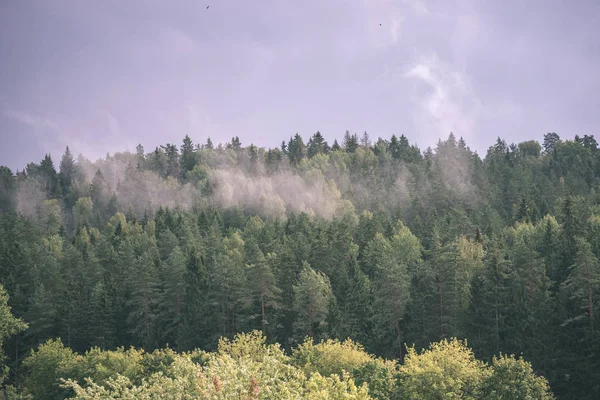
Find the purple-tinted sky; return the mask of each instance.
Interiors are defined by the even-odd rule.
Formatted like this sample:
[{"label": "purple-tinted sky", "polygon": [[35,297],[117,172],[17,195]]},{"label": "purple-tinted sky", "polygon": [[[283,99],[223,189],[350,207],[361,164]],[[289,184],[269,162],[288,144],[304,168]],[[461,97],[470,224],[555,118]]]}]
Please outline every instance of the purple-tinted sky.
[{"label": "purple-tinted sky", "polygon": [[179,144],[185,134],[203,143],[209,135],[215,142],[224,142],[237,134],[244,144],[274,146],[298,132],[306,138],[319,129],[331,142],[347,129],[358,134],[366,130],[373,137],[403,134],[423,148],[454,132],[483,155],[499,135],[509,142],[541,138],[545,132],[555,131],[564,137],[598,133],[600,115],[600,0],[512,0],[508,1],[424,0],[173,0],[0,0],[0,164],[21,169],[28,161],[38,161],[49,151],[57,163],[66,145],[92,159],[114,151],[133,150],[140,141],[148,150],[167,142]]}]

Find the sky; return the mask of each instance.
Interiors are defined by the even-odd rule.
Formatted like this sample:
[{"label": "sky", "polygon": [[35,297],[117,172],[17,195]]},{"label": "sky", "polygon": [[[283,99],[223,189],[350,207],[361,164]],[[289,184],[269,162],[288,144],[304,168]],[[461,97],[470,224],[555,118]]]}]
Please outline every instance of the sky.
[{"label": "sky", "polygon": [[298,132],[306,139],[318,130],[331,142],[347,130],[361,134],[366,130],[372,138],[403,134],[424,150],[452,132],[483,156],[499,136],[510,143],[533,139],[541,141],[545,132],[556,132],[566,139],[578,134],[600,135],[600,0],[471,1],[467,0],[255,0],[100,0],[0,0],[0,164],[17,170],[51,152],[57,166],[66,146],[92,160],[117,151],[134,151],[139,142],[149,151],[160,144],[181,142],[186,133],[196,142],[205,142],[208,136],[217,144],[239,135],[243,145],[275,146]]}]

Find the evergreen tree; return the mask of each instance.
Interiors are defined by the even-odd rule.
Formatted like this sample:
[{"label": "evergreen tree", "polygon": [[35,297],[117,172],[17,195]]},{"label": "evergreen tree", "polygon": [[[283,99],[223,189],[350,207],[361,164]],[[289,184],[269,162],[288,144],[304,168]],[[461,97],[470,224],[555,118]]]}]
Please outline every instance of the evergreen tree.
[{"label": "evergreen tree", "polygon": [[332,144],[331,151],[333,152],[341,150],[341,148],[337,141],[337,139],[334,139],[333,146]]},{"label": "evergreen tree", "polygon": [[276,278],[273,269],[275,255],[270,253],[265,257],[260,250],[257,250],[257,255],[255,263],[250,266],[249,275],[249,281],[253,295],[260,305],[260,324],[263,334],[269,333],[269,325],[275,321],[273,313],[281,309],[282,305],[280,301],[281,291],[277,285]]},{"label": "evergreen tree", "polygon": [[573,315],[569,321],[575,321],[583,317],[588,321],[590,330],[594,332],[597,327],[596,319],[598,319],[594,312],[594,307],[598,302],[598,298],[600,294],[600,264],[598,260],[591,250],[590,244],[583,239],[577,239],[577,252],[575,262],[571,267],[569,276],[564,285],[564,291],[569,294],[571,298],[582,312]]},{"label": "evergreen tree", "polygon": [[137,162],[136,166],[138,170],[145,169],[146,165],[146,160],[145,156],[144,147],[140,144],[139,143],[136,147],[136,162]]},{"label": "evergreen tree", "polygon": [[291,164],[297,166],[304,157],[306,149],[302,137],[297,133],[291,138],[287,146],[287,154]]},{"label": "evergreen tree", "polygon": [[162,146],[165,152],[166,158],[165,175],[177,178],[180,176],[181,172],[180,162],[180,158],[178,150],[175,144],[167,144],[164,146]]},{"label": "evergreen tree", "polygon": [[75,161],[71,152],[67,145],[65,152],[62,157],[60,164],[60,168],[59,179],[62,191],[62,193],[66,195],[69,191],[75,179],[76,175],[76,166]]},{"label": "evergreen tree", "polygon": [[370,148],[372,144],[371,141],[370,137],[366,131],[365,131],[361,137],[360,144],[361,146],[366,148]]},{"label": "evergreen tree", "polygon": [[43,187],[47,197],[51,198],[55,198],[58,193],[58,175],[56,171],[50,154],[47,154],[41,162],[39,168],[39,172]]},{"label": "evergreen tree", "polygon": [[[2,349],[4,340],[13,335],[17,334],[25,329],[29,326],[20,319],[15,317],[12,313],[11,307],[8,304],[8,294],[2,285],[0,285],[0,349]],[[6,378],[8,373],[8,368],[5,364],[5,355],[0,350],[0,384],[2,384]]]},{"label": "evergreen tree", "polygon": [[190,137],[187,134],[183,140],[183,143],[181,147],[181,171],[182,177],[185,177],[186,173],[192,170],[195,166],[197,162],[197,155],[194,149],[193,143]]},{"label": "evergreen tree", "polygon": [[559,135],[553,132],[552,133],[548,133],[544,135],[543,145],[544,151],[547,155],[551,153],[555,150],[558,143],[560,143],[560,139]]},{"label": "evergreen tree", "polygon": [[9,168],[4,166],[0,166],[0,213],[5,213],[14,211],[15,209],[16,184],[15,177],[12,172]]},{"label": "evergreen tree", "polygon": [[344,135],[343,142],[342,147],[343,145],[344,150],[350,153],[354,153],[359,146],[359,142],[358,137],[356,134],[350,134],[348,130],[347,129]]},{"label": "evergreen tree", "polygon": [[293,286],[294,300],[294,307],[297,317],[294,323],[294,328],[297,333],[297,337],[302,338],[305,334],[312,338],[316,334],[322,333],[322,329],[326,321],[330,302],[334,299],[328,277],[312,269],[308,263],[304,262],[302,271],[300,273],[297,284]]},{"label": "evergreen tree", "polygon": [[307,157],[311,158],[318,154],[327,154],[329,151],[329,147],[327,143],[321,133],[318,130],[309,140],[307,147]]}]

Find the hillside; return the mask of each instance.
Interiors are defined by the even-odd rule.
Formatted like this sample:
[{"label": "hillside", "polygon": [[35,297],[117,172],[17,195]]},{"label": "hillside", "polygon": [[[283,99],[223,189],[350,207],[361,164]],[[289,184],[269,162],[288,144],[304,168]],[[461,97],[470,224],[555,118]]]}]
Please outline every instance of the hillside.
[{"label": "hillside", "polygon": [[[50,156],[15,173],[0,166],[0,281],[7,291],[13,314],[27,323],[28,328],[4,340],[10,374],[6,382],[19,391],[30,390],[45,381],[34,372],[56,364],[54,378],[75,379],[70,385],[83,393],[78,398],[113,398],[82,378],[89,376],[102,382],[119,372],[115,390],[151,391],[163,386],[201,396],[213,396],[207,392],[192,392],[193,376],[208,380],[201,390],[209,390],[214,375],[239,372],[240,385],[269,386],[272,398],[263,390],[247,396],[280,399],[286,389],[290,398],[340,398],[346,391],[356,398],[438,398],[434,392],[421,392],[441,376],[460,380],[466,386],[432,385],[459,398],[526,398],[497,393],[498,387],[514,387],[522,396],[545,385],[544,376],[559,399],[600,398],[600,263],[600,152],[592,135],[562,141],[556,133],[545,134],[542,144],[532,141],[509,145],[499,138],[482,158],[454,135],[423,151],[403,136],[376,140],[347,132],[342,142],[329,144],[318,131],[306,141],[298,134],[275,148],[244,147],[237,136],[224,145],[196,144],[187,135],[181,145],[167,144],[147,153],[140,144],[136,153],[120,153],[92,162],[67,150],[56,167]],[[255,341],[253,353],[231,358],[226,339]],[[308,337],[338,355],[332,366],[320,365]],[[62,368],[53,358],[60,353],[76,360]],[[271,379],[279,373],[290,374],[286,388]],[[465,356],[464,371],[446,363]],[[265,338],[236,334],[260,330]],[[64,388],[51,399],[73,394]],[[365,363],[381,372],[359,370]],[[339,357],[356,357],[347,366]],[[418,374],[429,366],[438,373]],[[452,372],[439,374],[440,364]],[[230,383],[227,390],[242,396]],[[310,354],[300,357],[302,347]]]}]

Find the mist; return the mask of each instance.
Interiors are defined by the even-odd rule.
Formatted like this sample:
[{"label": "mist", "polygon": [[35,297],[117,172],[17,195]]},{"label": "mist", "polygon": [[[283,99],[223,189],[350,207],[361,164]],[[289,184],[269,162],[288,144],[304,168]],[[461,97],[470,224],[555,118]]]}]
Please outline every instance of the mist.
[{"label": "mist", "polygon": [[[430,162],[406,165],[393,159],[387,153],[376,155],[369,148],[361,147],[353,154],[344,151],[302,159],[298,165],[293,167],[284,155],[276,164],[267,165],[265,148],[256,148],[252,157],[249,148],[232,149],[220,146],[216,149],[195,149],[195,167],[181,178],[179,161],[171,167],[165,152],[159,149],[142,156],[128,152],[116,153],[92,162],[82,155],[77,158],[78,177],[73,184],[76,198],[90,196],[92,183],[99,172],[101,179],[101,193],[97,194],[105,205],[115,195],[117,199],[116,207],[119,212],[132,212],[140,218],[147,212],[154,213],[159,207],[185,210],[195,206],[213,205],[223,209],[241,208],[266,218],[284,218],[290,213],[303,213],[327,219],[349,212],[377,209],[391,211],[409,207],[412,201],[433,202],[441,196],[450,196],[455,200],[472,203],[478,199],[477,187],[471,182],[473,173],[470,160],[474,153],[457,145],[453,138],[444,142],[440,141],[435,151],[430,153]],[[46,198],[43,186],[37,180],[28,178],[19,184],[17,194],[18,212],[29,217],[34,217]],[[432,182],[427,168],[435,169],[439,182]],[[349,168],[360,163],[361,168]],[[444,195],[439,192],[440,187],[444,189]]]}]

